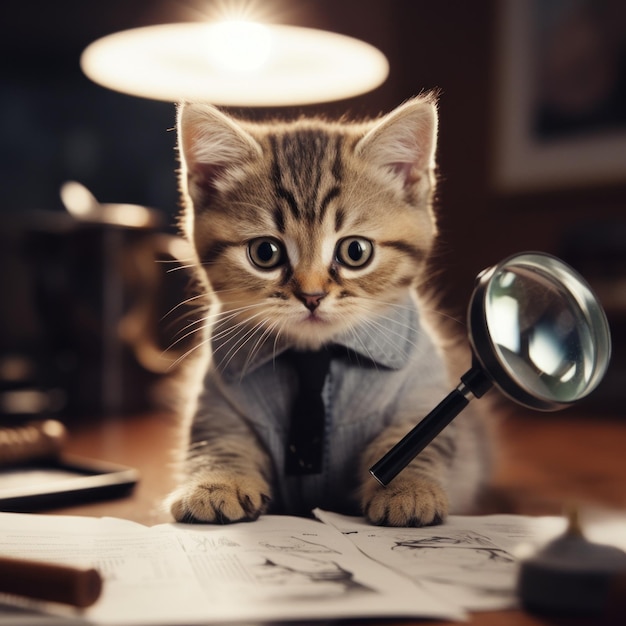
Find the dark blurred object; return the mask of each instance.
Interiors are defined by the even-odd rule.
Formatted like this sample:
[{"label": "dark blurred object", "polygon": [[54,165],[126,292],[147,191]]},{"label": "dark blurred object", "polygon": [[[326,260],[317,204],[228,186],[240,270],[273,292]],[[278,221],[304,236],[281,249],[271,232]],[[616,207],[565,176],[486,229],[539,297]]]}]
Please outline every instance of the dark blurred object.
[{"label": "dark blurred object", "polygon": [[0,427],[0,467],[12,466],[41,460],[57,458],[61,452],[67,436],[67,432],[63,424],[57,420],[48,419],[28,423],[24,425],[12,427]]},{"label": "dark blurred object", "polygon": [[590,407],[622,413],[626,397],[626,221],[621,219],[583,221],[568,228],[565,232],[560,247],[560,256],[572,265],[585,276],[597,295],[605,310],[610,325],[613,345],[611,361],[608,372],[595,394],[586,402]]},{"label": "dark blurred object", "polygon": [[131,467],[85,458],[62,454],[58,458],[36,459],[29,463],[3,468],[0,472],[0,511],[28,513],[52,509],[65,506],[75,506],[84,503],[127,496],[134,488],[139,479],[139,472]]},{"label": "dark blurred object", "polygon": [[[82,218],[56,211],[35,211],[0,214],[0,289],[6,296],[0,311],[0,424],[42,417],[69,419],[79,416],[137,412],[151,407],[150,390],[160,378],[169,373],[177,354],[169,358],[168,346],[174,342],[176,328],[163,334],[160,321],[165,313],[185,298],[185,272],[169,272],[184,245],[180,239],[160,232],[160,214],[142,207],[134,207],[135,213],[127,205],[103,205],[106,215],[87,215]],[[118,216],[111,207],[121,209]]]},{"label": "dark blurred object", "polygon": [[521,562],[518,583],[518,592],[523,606],[530,611],[552,615],[593,616],[603,623],[603,617],[615,624],[624,622],[613,621],[612,617],[624,616],[626,601],[623,594],[626,577],[626,553],[616,547],[594,543],[586,539],[579,524],[577,512],[571,511],[569,519],[569,524],[565,533],[550,542],[533,556]]}]

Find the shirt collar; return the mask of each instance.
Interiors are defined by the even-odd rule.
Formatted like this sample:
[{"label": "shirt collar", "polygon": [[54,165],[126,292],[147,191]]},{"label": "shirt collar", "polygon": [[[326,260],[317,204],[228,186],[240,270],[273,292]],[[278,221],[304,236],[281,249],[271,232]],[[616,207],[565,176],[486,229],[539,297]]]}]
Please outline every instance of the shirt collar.
[{"label": "shirt collar", "polygon": [[[417,342],[419,327],[419,317],[416,304],[412,297],[408,297],[402,302],[390,305],[379,314],[353,329],[348,330],[334,338],[332,344],[344,347],[376,365],[395,370],[400,369],[406,365]],[[246,337],[241,337],[242,345],[237,351],[233,349],[232,336],[226,333],[214,334],[211,341],[215,366],[226,380],[241,379],[263,365],[276,359],[285,351],[294,347],[293,342],[272,336],[267,336],[262,328]]]}]

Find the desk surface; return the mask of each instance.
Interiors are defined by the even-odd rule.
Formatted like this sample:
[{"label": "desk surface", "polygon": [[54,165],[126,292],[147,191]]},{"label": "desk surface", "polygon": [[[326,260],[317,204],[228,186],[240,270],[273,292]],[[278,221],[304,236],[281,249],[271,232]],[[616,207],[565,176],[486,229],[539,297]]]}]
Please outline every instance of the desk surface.
[{"label": "desk surface", "polygon": [[[574,502],[594,507],[626,509],[626,465],[624,458],[626,447],[626,417],[583,417],[568,411],[556,414],[519,414],[503,418],[498,429],[499,457],[489,498],[485,504],[485,513],[510,513],[536,515],[559,514],[564,504]],[[119,418],[102,419],[89,424],[72,425],[68,452],[132,466],[140,471],[140,482],[129,497],[56,510],[54,513],[121,517],[149,525],[170,521],[169,514],[160,507],[160,502],[174,484],[172,460],[179,434],[177,418],[166,413]],[[474,613],[468,623],[473,626],[534,626],[542,625],[597,624],[592,620],[536,617],[520,611]],[[446,626],[446,622],[418,622],[422,626]]]}]

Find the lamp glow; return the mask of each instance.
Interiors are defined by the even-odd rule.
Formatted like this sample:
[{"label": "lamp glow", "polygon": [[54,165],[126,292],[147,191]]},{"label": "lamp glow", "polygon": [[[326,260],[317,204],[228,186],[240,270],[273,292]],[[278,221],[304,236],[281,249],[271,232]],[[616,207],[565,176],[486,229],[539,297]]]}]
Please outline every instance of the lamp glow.
[{"label": "lamp glow", "polygon": [[207,27],[207,48],[210,62],[217,68],[225,72],[249,72],[261,69],[268,61],[271,53],[272,39],[270,29],[262,24],[246,21],[235,20],[215,23]]},{"label": "lamp glow", "polygon": [[81,57],[81,66],[85,74],[96,83],[123,93],[164,101],[202,101],[219,105],[242,106],[278,106],[307,104],[337,100],[354,96],[374,89],[387,78],[389,67],[385,55],[369,44],[347,36],[314,29],[279,25],[263,25],[251,22],[233,21],[213,24],[189,23],[157,25],[118,32],[95,41],[86,48]]}]

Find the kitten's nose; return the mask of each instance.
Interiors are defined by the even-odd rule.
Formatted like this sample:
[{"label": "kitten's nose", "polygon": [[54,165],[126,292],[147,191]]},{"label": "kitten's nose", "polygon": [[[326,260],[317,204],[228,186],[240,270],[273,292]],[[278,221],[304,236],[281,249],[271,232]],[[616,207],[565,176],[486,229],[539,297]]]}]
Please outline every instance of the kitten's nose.
[{"label": "kitten's nose", "polygon": [[318,307],[322,299],[326,297],[327,293],[323,292],[311,293],[299,292],[295,294],[298,299],[303,302],[306,308],[312,312]]}]

